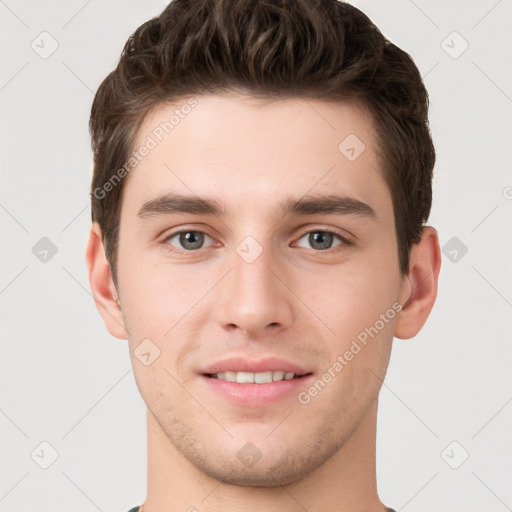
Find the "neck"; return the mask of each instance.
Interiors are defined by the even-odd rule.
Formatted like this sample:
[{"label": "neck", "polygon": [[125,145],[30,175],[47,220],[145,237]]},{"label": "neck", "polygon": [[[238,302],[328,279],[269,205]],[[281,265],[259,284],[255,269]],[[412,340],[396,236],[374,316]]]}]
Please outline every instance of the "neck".
[{"label": "neck", "polygon": [[318,511],[383,512],[387,509],[380,501],[377,493],[375,460],[376,438],[377,401],[375,401],[345,444],[322,466],[303,479],[284,486],[272,487],[254,487],[240,486],[223,483],[203,473],[177,451],[149,411],[147,413],[148,441],[148,475],[147,496],[142,512],[172,512],[177,511],[200,512],[234,512],[242,509],[248,512],[295,512],[299,510]]}]

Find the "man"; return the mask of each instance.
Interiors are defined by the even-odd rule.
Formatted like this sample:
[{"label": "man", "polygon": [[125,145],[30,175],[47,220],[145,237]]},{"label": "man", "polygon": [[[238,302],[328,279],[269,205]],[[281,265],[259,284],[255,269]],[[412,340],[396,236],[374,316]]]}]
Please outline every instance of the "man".
[{"label": "man", "polygon": [[98,310],[112,336],[128,340],[135,379],[147,407],[148,451],[148,487],[145,503],[132,511],[310,511],[389,512],[378,496],[375,469],[377,405],[394,338],[411,339],[421,330],[435,301],[440,264],[439,241],[435,229],[425,225],[431,208],[431,183],[435,154],[428,126],[428,96],[416,66],[407,54],[389,42],[360,10],[335,0],[175,0],[157,17],[142,25],[128,40],[117,68],[102,82],[93,103],[90,124],[94,153],[94,173],[91,192],[93,222],[87,252],[90,284]]}]

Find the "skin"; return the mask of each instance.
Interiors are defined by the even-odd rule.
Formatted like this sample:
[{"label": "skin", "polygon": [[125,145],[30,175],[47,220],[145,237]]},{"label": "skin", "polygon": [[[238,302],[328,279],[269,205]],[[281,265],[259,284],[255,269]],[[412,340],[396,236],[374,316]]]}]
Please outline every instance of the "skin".
[{"label": "skin", "polygon": [[[410,273],[400,275],[391,195],[384,180],[371,118],[365,110],[354,104],[332,104],[317,100],[290,99],[264,103],[247,96],[232,94],[197,96],[198,105],[132,170],[125,185],[121,214],[118,262],[118,291],[114,285],[97,224],[93,223],[86,255],[92,292],[100,314],[113,337],[128,339],[135,380],[147,407],[148,451],[148,488],[144,512],[198,511],[385,511],[376,489],[375,448],[378,395],[387,367],[394,337],[405,339],[415,336],[424,324],[435,302],[440,264],[439,240],[435,228],[424,227],[421,241],[412,247]],[[209,389],[197,372],[207,365],[233,354],[256,359],[272,354],[305,366],[317,378],[350,348],[352,341],[397,302],[402,308],[307,405],[299,402],[296,394],[264,407],[237,407]],[[283,215],[276,207],[287,196],[298,200],[305,195],[347,195],[373,207],[375,219],[361,215]],[[143,203],[170,192],[214,199],[226,208],[227,216],[174,213],[141,219],[137,215]],[[139,130],[136,147],[181,104],[156,106]],[[202,248],[186,251],[178,237],[168,238],[180,227],[206,234]],[[350,162],[337,148],[349,134],[356,134],[366,148],[356,160]],[[237,246],[250,234],[263,250],[255,262],[247,263],[236,251]],[[160,356],[149,366],[142,364],[133,352],[146,337],[160,350]],[[330,229],[354,242],[350,245],[333,236],[331,248],[320,250],[308,234]],[[242,464],[236,454],[249,441],[263,456],[252,468]]]}]

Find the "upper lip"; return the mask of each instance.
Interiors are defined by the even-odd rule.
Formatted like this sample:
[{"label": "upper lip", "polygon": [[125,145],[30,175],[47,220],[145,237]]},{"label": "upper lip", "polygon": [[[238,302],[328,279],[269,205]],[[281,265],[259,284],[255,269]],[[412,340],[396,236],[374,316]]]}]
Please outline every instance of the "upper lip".
[{"label": "upper lip", "polygon": [[297,375],[303,375],[311,372],[310,371],[296,364],[281,358],[275,357],[267,357],[257,360],[249,359],[242,357],[232,357],[230,358],[218,361],[204,368],[200,373],[205,374],[216,374],[221,372],[230,371],[238,372],[239,371],[258,373],[266,371],[273,371],[282,370],[286,372],[292,372]]}]

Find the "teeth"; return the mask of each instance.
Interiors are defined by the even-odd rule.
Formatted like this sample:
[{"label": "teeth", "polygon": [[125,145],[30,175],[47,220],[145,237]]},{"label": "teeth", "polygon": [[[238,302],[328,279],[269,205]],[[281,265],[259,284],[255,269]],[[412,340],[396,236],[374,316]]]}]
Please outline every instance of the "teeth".
[{"label": "teeth", "polygon": [[273,373],[272,380],[274,381],[278,381],[283,379],[285,374],[285,372],[283,371],[276,371],[274,372]]},{"label": "teeth", "polygon": [[[227,372],[222,372],[224,373],[224,377],[223,378],[228,381],[235,382],[237,381],[236,372],[230,371],[225,371]],[[221,378],[220,376],[219,378]]]},{"label": "teeth", "polygon": [[268,383],[273,381],[273,372],[271,371],[265,371],[267,372],[255,373],[254,376],[254,382],[258,384],[264,383]]},{"label": "teeth", "polygon": [[236,382],[239,383],[250,383],[254,382],[255,373],[245,372],[237,372],[236,378]]},{"label": "teeth", "polygon": [[254,383],[261,384],[284,380],[292,380],[296,375],[292,372],[287,372],[279,370],[280,371],[268,371],[257,373],[240,371],[240,372],[227,371],[214,374],[213,377],[223,380],[240,383]]}]

